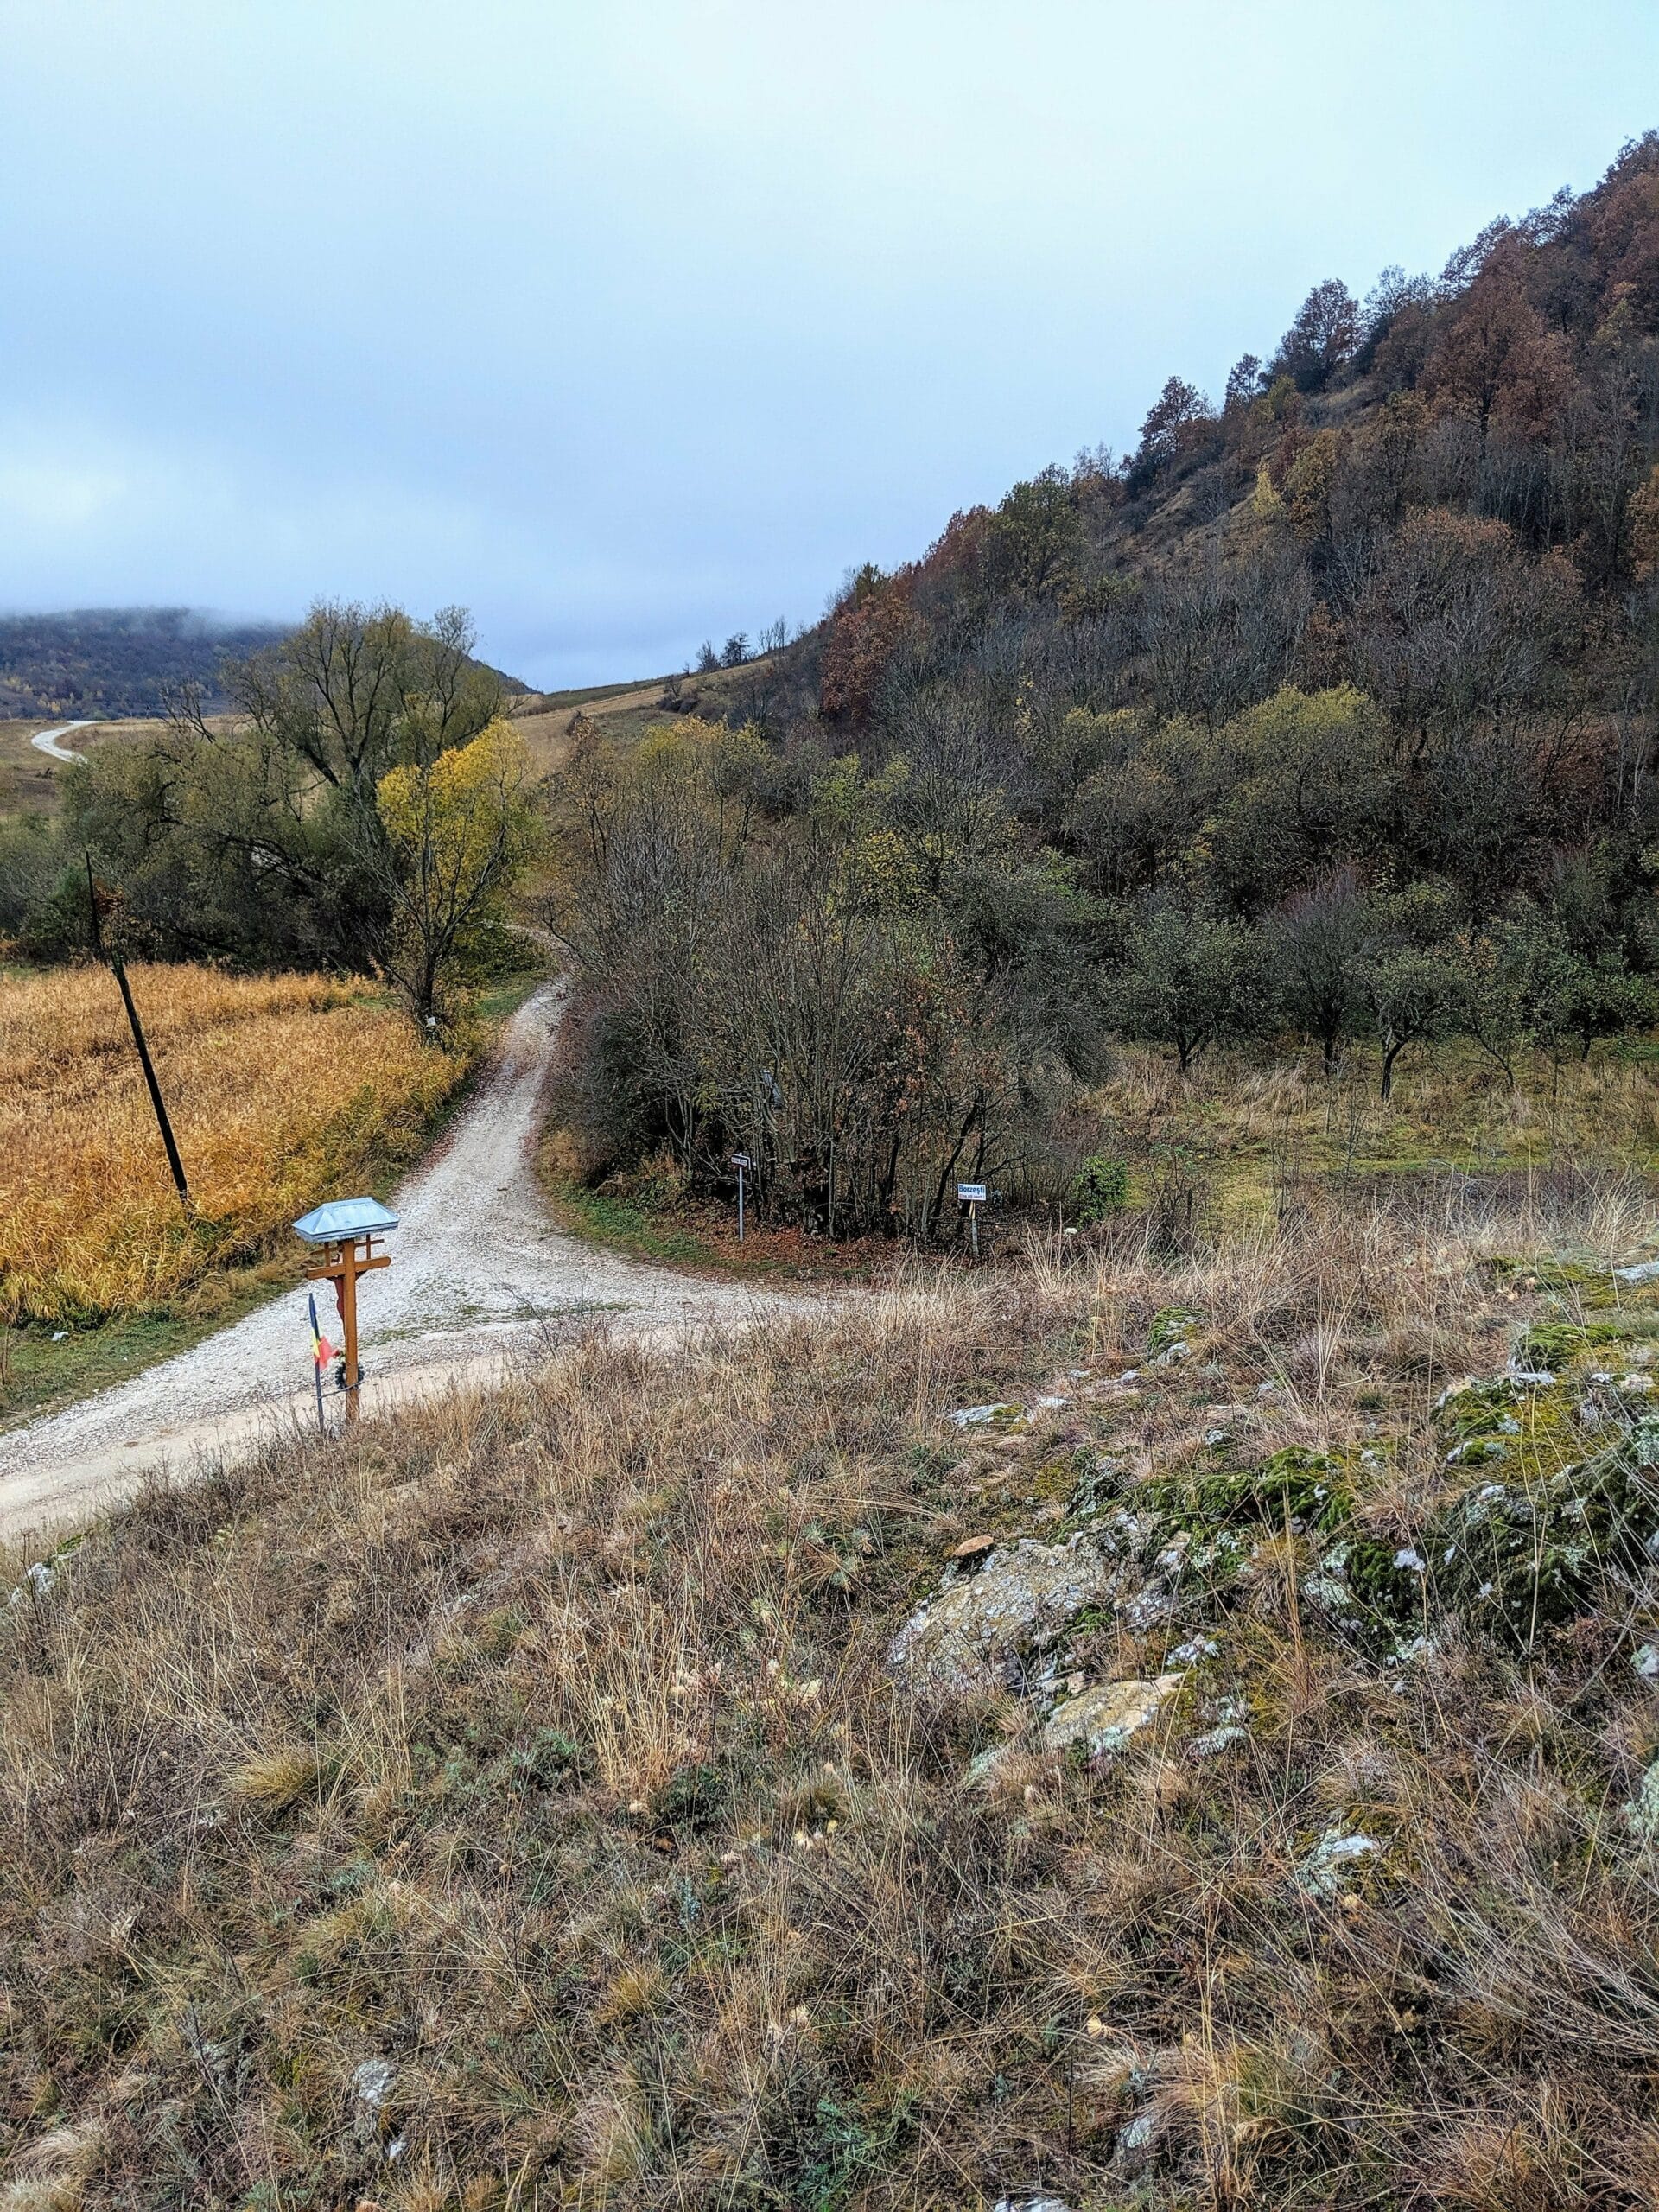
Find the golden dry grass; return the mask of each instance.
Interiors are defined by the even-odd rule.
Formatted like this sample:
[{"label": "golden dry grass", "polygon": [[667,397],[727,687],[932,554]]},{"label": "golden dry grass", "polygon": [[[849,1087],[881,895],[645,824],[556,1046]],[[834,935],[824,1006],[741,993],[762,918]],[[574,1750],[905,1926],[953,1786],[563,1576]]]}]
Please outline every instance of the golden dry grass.
[{"label": "golden dry grass", "polygon": [[0,976],[0,1320],[78,1322],[157,1309],[197,1295],[216,1270],[253,1256],[319,1193],[408,1160],[466,1071],[466,1058],[428,1048],[398,1013],[374,1001],[369,986],[308,976],[249,979],[188,963],[134,966],[130,976],[175,1126],[199,1217],[186,1221],[174,1192],[114,979],[99,967]]},{"label": "golden dry grass", "polygon": [[[1173,1612],[1113,1602],[1069,1629],[1062,1664],[1093,1679],[1153,1673],[1195,1628],[1214,1638],[1157,1728],[1092,1764],[1046,1746],[1032,1675],[963,1690],[914,1684],[890,1662],[892,1633],[970,1535],[1098,1542],[1090,1490],[1109,1461],[1123,1501],[1195,1462],[1224,1423],[1247,1459],[1296,1444],[1344,1453],[1359,1521],[1392,1551],[1462,1484],[1433,1407],[1446,1378],[1499,1365],[1517,1325],[1614,1290],[1592,1261],[1642,1233],[1649,1195],[1631,1184],[1585,1181],[1509,1205],[1449,1184],[1442,1204],[1366,1200],[1160,1256],[1132,1223],[976,1277],[883,1291],[836,1318],[656,1352],[594,1328],[499,1394],[467,1394],[327,1442],[273,1434],[254,1463],[151,1496],[29,1578],[0,1621],[0,2173],[25,2202],[149,2212],[181,2203],[758,2212],[950,2212],[1050,2194],[1087,2212],[1641,2207],[1659,2200],[1656,1847],[1627,1812],[1659,1745],[1659,1693],[1631,1659],[1656,1634],[1651,1578],[1608,1574],[1595,1605],[1524,1653],[1491,1640],[1426,1588],[1428,1643],[1409,1660],[1320,1616],[1305,1588],[1318,1532],[1281,1528],[1226,1602],[1185,1581]],[[1339,1896],[1311,1891],[1297,1873],[1322,1835],[1358,1829],[1380,1848]],[[1187,1361],[1145,1365],[1154,1313],[1177,1304],[1198,1315]],[[945,1412],[995,1396],[1031,1407],[1006,1433],[951,1427]],[[1560,1290],[1493,1262],[1553,1245]],[[1217,1710],[1240,1719],[1230,1748],[1203,1748]]]}]

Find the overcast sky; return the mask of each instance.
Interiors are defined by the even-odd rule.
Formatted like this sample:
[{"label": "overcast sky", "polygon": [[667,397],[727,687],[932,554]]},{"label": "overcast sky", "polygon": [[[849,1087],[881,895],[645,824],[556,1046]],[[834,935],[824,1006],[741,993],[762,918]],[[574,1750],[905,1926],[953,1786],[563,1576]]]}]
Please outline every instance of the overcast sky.
[{"label": "overcast sky", "polygon": [[488,656],[545,687],[664,671],[734,629],[815,619],[849,563],[913,556],[963,507],[1086,444],[1122,448],[1172,371],[1217,392],[1241,351],[1268,353],[1313,281],[1338,274],[1362,293],[1386,262],[1434,270],[1488,219],[1594,181],[1624,138],[1659,122],[1659,6],[1637,0],[0,0],[0,606],[32,608],[156,601],[287,618],[320,594],[473,607]]}]

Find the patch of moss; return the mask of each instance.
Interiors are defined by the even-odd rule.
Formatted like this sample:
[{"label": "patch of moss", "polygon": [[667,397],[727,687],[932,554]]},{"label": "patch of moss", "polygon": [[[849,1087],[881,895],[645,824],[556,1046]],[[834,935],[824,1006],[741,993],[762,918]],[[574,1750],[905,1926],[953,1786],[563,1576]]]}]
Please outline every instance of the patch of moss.
[{"label": "patch of moss", "polygon": [[1607,1269],[1569,1262],[1554,1255],[1526,1257],[1497,1257],[1489,1263],[1494,1279],[1529,1292],[1572,1289],[1602,1288],[1607,1282]]},{"label": "patch of moss", "polygon": [[1599,1603],[1609,1575],[1635,1578],[1649,1571],[1659,1528],[1659,1419],[1639,1422],[1625,1438],[1580,1465],[1566,1466],[1537,1483],[1488,1481],[1464,1492],[1433,1516],[1424,1538],[1437,1598],[1456,1608],[1471,1624],[1525,1647],[1541,1631],[1564,1624]]},{"label": "patch of moss", "polygon": [[1244,1522],[1283,1529],[1293,1519],[1323,1529],[1335,1527],[1347,1517],[1352,1504],[1339,1462],[1331,1455],[1290,1446],[1249,1469],[1217,1469],[1156,1479],[1144,1485],[1142,1497],[1172,1527],[1197,1536]]},{"label": "patch of moss", "polygon": [[1389,1542],[1369,1537],[1355,1537],[1350,1541],[1345,1565],[1347,1580],[1357,1600],[1369,1612],[1396,1625],[1416,1617],[1422,1611],[1423,1570],[1406,1562],[1418,1557],[1414,1551],[1402,1552]]},{"label": "patch of moss", "polygon": [[1518,1366],[1560,1373],[1581,1351],[1634,1338],[1645,1338],[1654,1333],[1654,1319],[1648,1315],[1629,1315],[1621,1319],[1581,1323],[1567,1320],[1547,1320],[1532,1323],[1516,1343],[1514,1356]]},{"label": "patch of moss", "polygon": [[1186,1307],[1173,1306],[1159,1310],[1154,1316],[1148,1329],[1147,1351],[1149,1355],[1155,1356],[1168,1350],[1174,1344],[1184,1341],[1192,1329],[1198,1325],[1200,1317]]}]

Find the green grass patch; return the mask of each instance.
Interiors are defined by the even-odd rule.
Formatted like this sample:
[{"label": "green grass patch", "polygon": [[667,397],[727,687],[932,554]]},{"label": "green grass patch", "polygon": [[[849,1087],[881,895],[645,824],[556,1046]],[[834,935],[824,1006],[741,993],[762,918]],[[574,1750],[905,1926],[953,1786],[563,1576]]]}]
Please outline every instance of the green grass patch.
[{"label": "green grass patch", "polygon": [[221,1279],[222,1296],[209,1311],[136,1314],[60,1335],[43,1325],[0,1332],[0,1433],[105,1389],[186,1350],[235,1322],[301,1279],[303,1255],[296,1246],[291,1264],[273,1261],[238,1278]]},{"label": "green grass patch", "polygon": [[666,1263],[713,1268],[727,1264],[714,1243],[665,1216],[605,1192],[565,1184],[552,1185],[550,1194],[559,1225],[570,1233],[632,1257]]}]

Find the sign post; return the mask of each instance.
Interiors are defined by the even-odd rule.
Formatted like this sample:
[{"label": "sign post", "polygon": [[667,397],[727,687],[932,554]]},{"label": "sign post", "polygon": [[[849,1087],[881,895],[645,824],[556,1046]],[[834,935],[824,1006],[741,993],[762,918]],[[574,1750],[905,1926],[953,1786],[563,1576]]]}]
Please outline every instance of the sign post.
[{"label": "sign post", "polygon": [[744,1151],[732,1154],[732,1164],[737,1171],[738,1181],[738,1242],[743,1242],[745,1236],[745,1173],[753,1166],[751,1158]]},{"label": "sign post", "polygon": [[987,1186],[982,1183],[957,1181],[957,1189],[958,1202],[968,1205],[969,1244],[972,1257],[976,1262],[980,1255],[977,1219],[978,1205],[987,1201]]},{"label": "sign post", "polygon": [[307,1280],[332,1281],[342,1325],[343,1342],[339,1384],[346,1397],[345,1416],[348,1424],[359,1419],[360,1372],[356,1290],[359,1275],[390,1266],[390,1255],[374,1251],[374,1236],[397,1226],[397,1217],[370,1197],[326,1203],[293,1224],[296,1233],[321,1255],[307,1271]]}]

